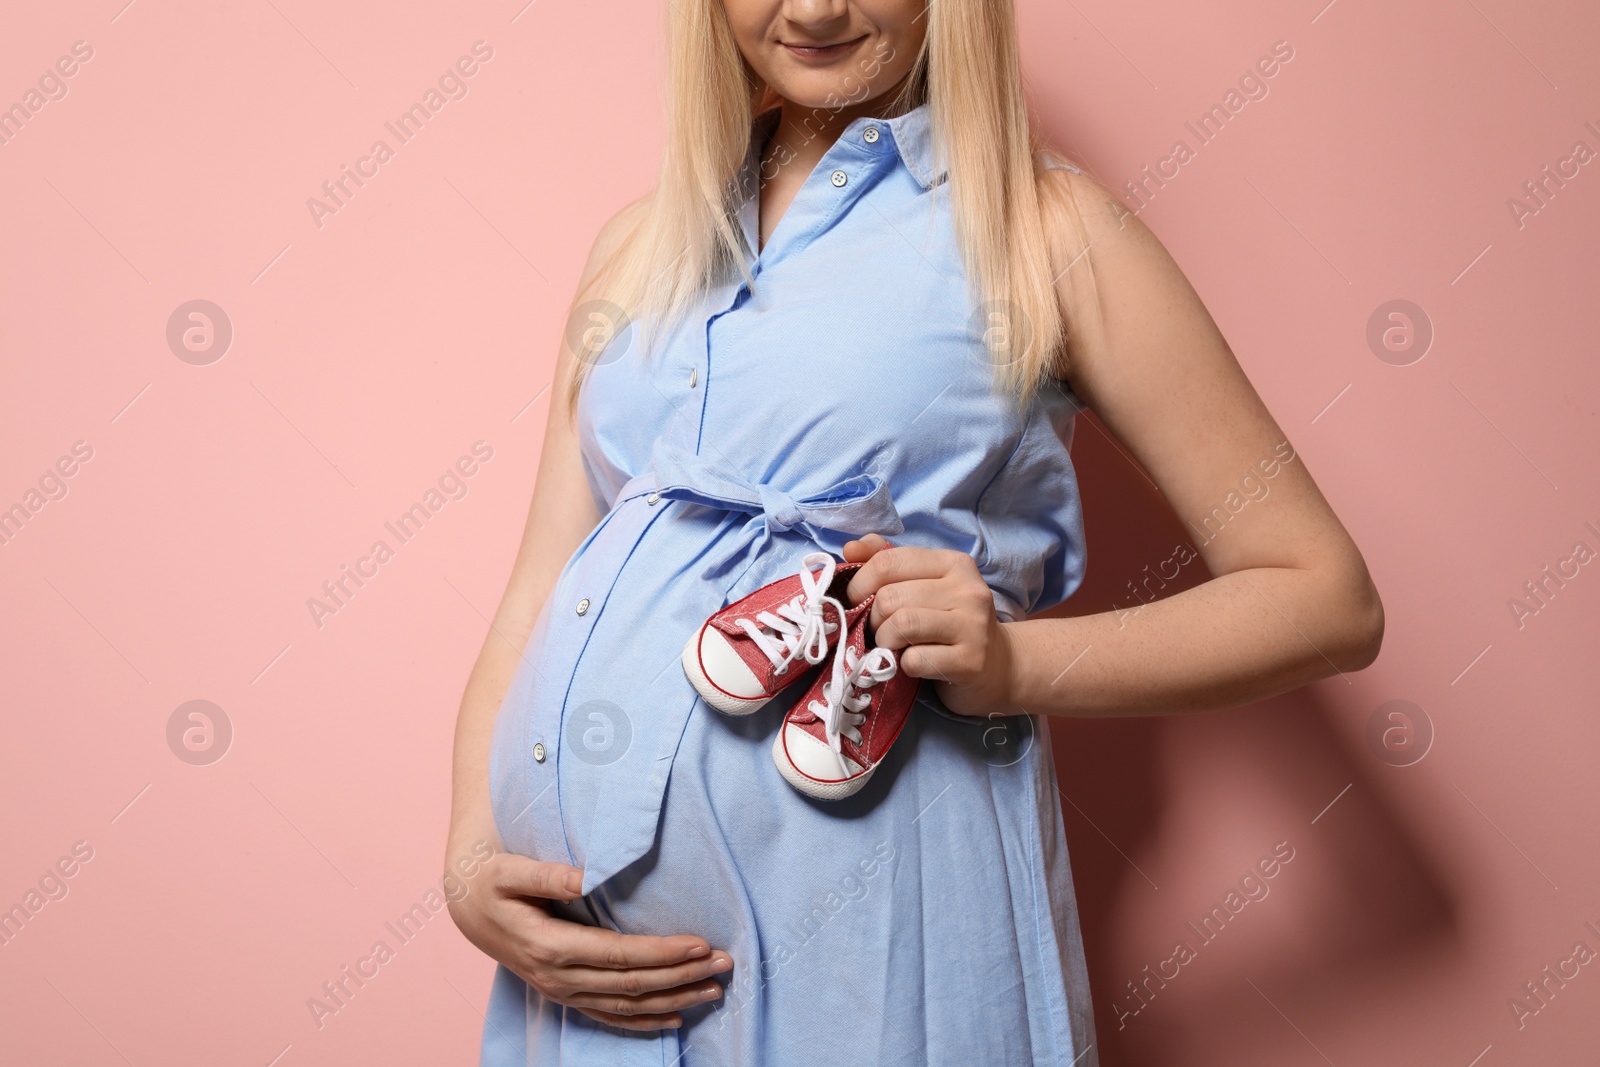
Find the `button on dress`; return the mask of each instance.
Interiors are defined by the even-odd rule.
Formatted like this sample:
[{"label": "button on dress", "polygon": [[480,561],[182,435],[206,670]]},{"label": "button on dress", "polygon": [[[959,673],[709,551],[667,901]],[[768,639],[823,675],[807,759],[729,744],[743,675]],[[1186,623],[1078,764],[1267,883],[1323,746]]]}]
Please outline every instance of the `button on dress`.
[{"label": "button on dress", "polygon": [[[588,482],[604,517],[567,563],[544,608],[496,721],[489,777],[495,821],[507,851],[584,868],[584,897],[557,914],[631,934],[697,934],[735,959],[723,999],[683,1011],[683,1028],[644,1034],[613,1029],[547,1000],[503,967],[497,969],[481,1048],[484,1065],[798,1065],[1053,1064],[1091,1067],[1096,1061],[1087,978],[1046,724],[1041,717],[955,717],[925,682],[908,726],[864,790],[844,801],[815,801],[790,788],[771,761],[770,742],[805,682],[750,717],[724,717],[700,701],[678,661],[686,640],[711,613],[767,583],[797,572],[805,554],[875,531],[900,544],[960,550],[975,559],[1004,620],[1059,604],[1082,581],[1084,546],[1076,480],[1067,449],[1079,403],[1065,387],[1049,386],[1023,407],[997,386],[983,331],[997,327],[971,297],[952,225],[949,190],[925,105],[894,119],[855,119],[808,176],[765,248],[745,258],[754,286],[737,275],[715,288],[647,354],[627,330],[600,353],[579,397],[578,429]],[[757,248],[759,153],[776,113],[758,118],[740,176],[742,229],[749,249]]]}]

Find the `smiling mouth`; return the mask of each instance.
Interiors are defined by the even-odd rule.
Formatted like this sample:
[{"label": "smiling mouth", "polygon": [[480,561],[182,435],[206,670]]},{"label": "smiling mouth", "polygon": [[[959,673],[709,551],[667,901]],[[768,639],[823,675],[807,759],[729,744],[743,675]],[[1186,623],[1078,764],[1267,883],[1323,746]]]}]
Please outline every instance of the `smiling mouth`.
[{"label": "smiling mouth", "polygon": [[865,35],[850,40],[828,45],[804,45],[782,42],[783,46],[798,58],[813,62],[825,62],[844,56],[865,40]]}]

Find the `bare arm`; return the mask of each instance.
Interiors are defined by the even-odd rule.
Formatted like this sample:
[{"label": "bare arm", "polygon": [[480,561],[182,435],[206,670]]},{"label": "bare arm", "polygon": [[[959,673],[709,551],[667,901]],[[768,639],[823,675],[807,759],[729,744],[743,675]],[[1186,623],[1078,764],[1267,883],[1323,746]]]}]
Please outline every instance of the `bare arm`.
[{"label": "bare arm", "polygon": [[[575,427],[564,400],[574,366],[573,352],[563,343],[549,394],[549,411],[535,485],[514,567],[467,683],[458,714],[454,742],[451,827],[447,844],[446,868],[469,854],[475,841],[488,841],[498,851],[500,845],[490,810],[487,767],[496,715],[514,676],[540,612],[566,561],[600,520],[586,483]],[[583,277],[587,280],[605,251],[607,232],[603,230],[593,249]]]},{"label": "bare arm", "polygon": [[474,841],[484,840],[500,849],[490,809],[488,767],[491,740],[497,713],[514,676],[541,609],[567,559],[599,520],[586,484],[574,426],[563,401],[566,382],[572,371],[572,355],[563,349],[550,392],[550,411],[534,490],[519,551],[507,585],[468,680],[458,714],[454,742],[451,827],[447,847],[447,867],[470,853]]},{"label": "bare arm", "polygon": [[[567,384],[574,369],[574,355],[564,345],[558,361],[537,479],[518,555],[505,591],[465,689],[455,731],[451,824],[446,847],[446,871],[467,877],[468,892],[450,903],[451,916],[470,941],[547,997],[612,1025],[647,1031],[681,1025],[680,1009],[720,996],[721,988],[710,976],[730,969],[733,961],[696,936],[654,937],[627,935],[556,919],[537,903],[541,899],[569,901],[580,895],[581,870],[501,852],[488,790],[488,767],[494,724],[542,608],[566,561],[600,520],[586,481],[575,428],[565,402]],[[586,269],[585,281],[605,259],[630,220],[627,208],[600,232]]]},{"label": "bare arm", "polygon": [[1244,374],[1197,294],[1155,236],[1093,180],[1055,170],[1045,179],[1076,195],[1088,237],[1087,255],[1066,226],[1058,226],[1056,258],[1064,269],[1057,289],[1072,332],[1064,371],[1076,391],[1133,453],[1189,528],[1214,579],[1131,612],[1000,624],[969,556],[909,548],[885,549],[876,537],[851,546],[849,555],[872,560],[852,581],[852,598],[879,591],[872,615],[880,643],[900,650],[908,673],[939,680],[941,696],[954,711],[976,713],[1026,711],[1089,716],[1185,711],[1239,704],[1288,690],[1334,673],[1362,669],[1376,657],[1383,626],[1382,606],[1359,552]]}]

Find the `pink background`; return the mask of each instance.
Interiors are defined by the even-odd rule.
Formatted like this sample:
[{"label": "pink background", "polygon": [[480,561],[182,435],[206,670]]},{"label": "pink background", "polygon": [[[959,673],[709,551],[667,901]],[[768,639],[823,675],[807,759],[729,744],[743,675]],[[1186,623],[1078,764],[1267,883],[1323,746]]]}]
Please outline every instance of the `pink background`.
[{"label": "pink background", "polygon": [[[0,550],[7,707],[0,725],[0,908],[19,903],[78,841],[94,854],[0,951],[0,1061],[35,1064],[474,1062],[491,967],[438,912],[320,1029],[305,1004],[438,882],[455,703],[510,565],[533,478],[563,309],[596,225],[650,183],[661,138],[661,12],[636,0],[426,4],[95,0],[9,10],[0,37],[0,105],[22,97],[80,39],[94,54],[0,151],[0,192],[7,206],[0,307],[8,386],[1,394],[0,508],[19,503],[79,440],[94,453]],[[1594,829],[1599,565],[1584,566],[1519,628],[1507,602],[1600,527],[1593,326],[1600,164],[1588,164],[1519,228],[1506,202],[1581,141],[1600,149],[1600,15],[1578,2],[1133,4],[1021,2],[1027,70],[1050,135],[1116,189],[1154,163],[1280,39],[1295,56],[1144,208],[1367,556],[1389,612],[1386,646],[1373,669],[1236,712],[1184,719],[1054,724],[1105,1064],[1568,1064],[1594,1059],[1600,967],[1586,966],[1520,1027],[1507,1002],[1582,941],[1600,951],[1600,872]],[[1071,611],[1129,604],[1125,584],[1170,555],[1184,530],[1123,456],[1087,422],[1074,449],[1084,477],[1092,577]],[[452,101],[319,228],[305,205],[395,119],[480,39],[494,50]],[[479,440],[494,457],[320,629],[306,605]],[[1260,899],[1143,1006],[1128,990],[1279,841],[1296,850]],[[1392,298],[1420,304],[1436,334],[1424,359],[1396,367],[1368,348],[1368,316]],[[213,300],[233,324],[232,346],[209,366],[179,360],[165,338],[175,308]],[[234,733],[223,759],[197,767],[168,747],[167,721],[191,699],[220,706]],[[1419,705],[1436,735],[1422,761],[1395,767],[1367,738],[1369,718],[1390,699]]]}]

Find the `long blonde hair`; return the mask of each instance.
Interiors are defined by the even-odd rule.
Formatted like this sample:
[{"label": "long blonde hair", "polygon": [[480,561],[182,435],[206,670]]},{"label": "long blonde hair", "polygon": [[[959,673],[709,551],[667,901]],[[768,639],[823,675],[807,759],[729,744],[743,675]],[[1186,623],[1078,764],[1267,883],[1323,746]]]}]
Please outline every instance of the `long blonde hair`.
[{"label": "long blonde hair", "polygon": [[[987,328],[982,331],[1000,382],[1023,401],[1048,377],[1067,335],[1053,284],[1051,245],[1045,225],[1065,222],[1084,248],[1081,217],[1066,185],[1052,183],[1048,193],[1039,176],[1046,147],[1032,132],[1021,76],[1012,0],[930,0],[925,43],[890,110],[898,113],[929,103],[935,144],[943,152],[960,250]],[[597,299],[608,301],[636,326],[635,343],[651,344],[711,287],[744,270],[744,239],[735,219],[742,195],[736,182],[749,145],[754,117],[778,99],[751,71],[737,47],[721,0],[673,0],[669,23],[668,137],[657,188],[640,203],[629,228],[574,298],[574,306]],[[568,383],[568,404],[574,405],[590,364],[581,352]]]}]

